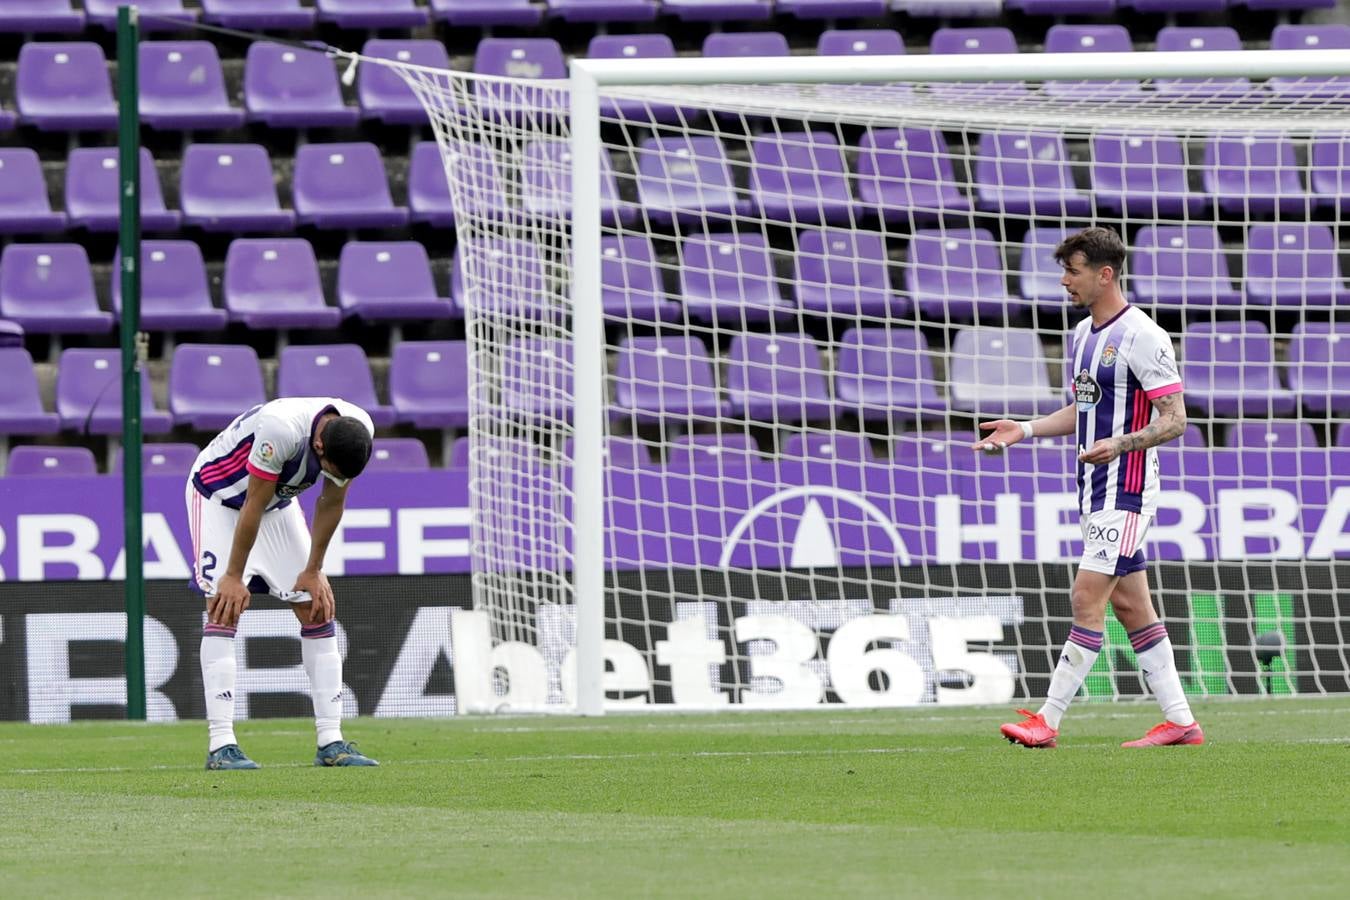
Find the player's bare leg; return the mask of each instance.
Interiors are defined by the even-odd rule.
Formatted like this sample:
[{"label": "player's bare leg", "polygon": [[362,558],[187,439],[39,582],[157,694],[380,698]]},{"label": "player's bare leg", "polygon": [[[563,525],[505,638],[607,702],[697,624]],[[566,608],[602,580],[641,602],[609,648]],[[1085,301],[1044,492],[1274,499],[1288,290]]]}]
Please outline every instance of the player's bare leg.
[{"label": "player's bare leg", "polygon": [[343,739],[341,728],[342,706],[342,659],[338,646],[335,620],[329,616],[325,621],[314,622],[319,604],[310,602],[292,604],[292,610],[301,625],[302,662],[310,684],[315,719],[318,750],[315,761],[315,766],[371,766],[379,764],[356,751],[353,745]]},{"label": "player's bare leg", "polygon": [[1048,690],[1046,700],[1040,711],[1034,714],[1021,710],[1025,717],[1022,722],[1003,724],[1000,731],[1008,740],[1030,747],[1055,747],[1060,720],[1091,669],[1102,647],[1106,606],[1119,578],[1080,568],[1076,576],[1071,596],[1074,623],[1060,656]]},{"label": "player's bare leg", "polygon": [[1192,714],[1175,665],[1174,652],[1164,624],[1158,619],[1152,603],[1145,570],[1139,570],[1121,578],[1111,599],[1117,617],[1126,628],[1147,684],[1158,700],[1166,720],[1137,741],[1126,742],[1123,746],[1134,747],[1204,743],[1203,732]]}]

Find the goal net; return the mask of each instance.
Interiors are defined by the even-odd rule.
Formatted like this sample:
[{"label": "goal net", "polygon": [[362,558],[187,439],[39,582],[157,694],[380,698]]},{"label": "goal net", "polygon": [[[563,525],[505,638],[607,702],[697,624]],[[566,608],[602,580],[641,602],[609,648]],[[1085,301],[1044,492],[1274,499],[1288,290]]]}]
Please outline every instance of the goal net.
[{"label": "goal net", "polygon": [[[1295,70],[1287,53],[1189,54],[1077,55],[1075,59],[909,60],[663,61],[594,66],[566,81],[518,81],[400,68],[431,114],[455,205],[457,285],[468,316],[475,605],[454,621],[456,689],[462,711],[1000,703],[1043,696],[1071,622],[1070,587],[1082,546],[1074,439],[1039,438],[992,458],[970,450],[978,421],[1044,415],[1069,402],[1065,338],[1075,323],[1052,252],[1065,235],[1092,223],[1120,231],[1128,248],[1125,291],[1174,337],[1191,421],[1184,437],[1160,449],[1162,500],[1146,545],[1151,587],[1192,695],[1317,694],[1350,690],[1345,631],[1350,625],[1350,330],[1344,262],[1350,201],[1350,78],[1350,65],[1310,51]],[[1147,693],[1123,629],[1110,619],[1104,651],[1083,690],[1093,699],[1119,699]],[[983,72],[1020,81],[968,83]]]}]

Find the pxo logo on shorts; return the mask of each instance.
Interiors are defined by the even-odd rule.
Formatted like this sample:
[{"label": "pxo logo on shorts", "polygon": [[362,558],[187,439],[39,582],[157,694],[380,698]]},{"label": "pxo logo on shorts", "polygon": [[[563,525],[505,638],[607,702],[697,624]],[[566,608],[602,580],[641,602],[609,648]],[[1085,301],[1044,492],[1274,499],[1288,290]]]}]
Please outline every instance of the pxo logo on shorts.
[{"label": "pxo logo on shorts", "polygon": [[1095,542],[1106,541],[1104,542],[1114,543],[1118,541],[1120,537],[1120,530],[1115,527],[1105,527],[1094,524],[1088,524],[1086,531],[1086,537],[1088,541]]}]

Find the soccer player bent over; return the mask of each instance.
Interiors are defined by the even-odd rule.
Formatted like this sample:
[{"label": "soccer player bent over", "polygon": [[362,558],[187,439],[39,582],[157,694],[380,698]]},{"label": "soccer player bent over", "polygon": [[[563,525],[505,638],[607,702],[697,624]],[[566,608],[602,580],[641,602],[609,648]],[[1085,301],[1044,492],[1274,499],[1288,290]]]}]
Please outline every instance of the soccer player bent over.
[{"label": "soccer player bent over", "polygon": [[1077,432],[1079,448],[1078,482],[1084,549],[1072,590],[1073,625],[1051,680],[1044,706],[1035,714],[1020,709],[1024,720],[1000,726],[1006,739],[1030,747],[1055,747],[1061,719],[1102,649],[1107,600],[1128,632],[1141,669],[1165,716],[1165,721],[1125,747],[1201,744],[1205,739],[1183,692],[1166,629],[1155,613],[1147,582],[1142,542],[1154,517],[1159,483],[1156,447],[1181,435],[1186,423],[1182,386],[1168,335],[1142,311],[1127,304],[1118,285],[1126,250],[1115,232],[1094,226],[1070,236],[1056,248],[1055,257],[1065,270],[1061,280],[1072,304],[1091,313],[1074,330],[1070,346],[1074,402],[1050,415],[1024,423],[1003,419],[979,425],[988,433],[973,448],[995,453],[1031,435],[1060,436]]},{"label": "soccer player bent over", "polygon": [[[300,625],[303,665],[309,680],[317,730],[316,766],[377,766],[341,737],[342,659],[337,646],[332,588],[321,569],[326,549],[343,513],[349,481],[361,473],[370,458],[374,427],[366,411],[336,398],[285,398],[257,406],[241,414],[200,453],[190,473],[185,494],[194,553],[194,584],[205,594],[208,620],[203,633],[200,655],[209,731],[207,769],[259,769],[239,748],[233,730],[236,668],[235,633],[240,614],[249,606],[252,591],[265,592],[290,603]],[[294,497],[322,478],[323,486],[315,508],[312,541]]]}]

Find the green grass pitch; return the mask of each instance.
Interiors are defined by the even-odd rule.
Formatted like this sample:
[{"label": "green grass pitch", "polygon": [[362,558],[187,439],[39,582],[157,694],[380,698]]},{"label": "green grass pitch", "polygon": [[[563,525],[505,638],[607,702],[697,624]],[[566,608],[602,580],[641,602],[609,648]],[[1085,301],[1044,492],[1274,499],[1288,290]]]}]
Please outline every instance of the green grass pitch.
[{"label": "green grass pitch", "polygon": [[1201,703],[1196,710],[1211,743],[1202,747],[1128,751],[1117,746],[1159,721],[1153,705],[1081,704],[1069,712],[1058,750],[1031,751],[1005,744],[996,731],[1011,710],[975,709],[613,716],[598,720],[523,717],[351,721],[345,733],[384,764],[372,770],[314,769],[312,726],[303,720],[241,722],[238,737],[262,772],[203,772],[204,724],[87,723],[68,726],[0,725],[0,896],[430,897],[1047,897],[1344,897],[1350,884],[1350,699]]}]

